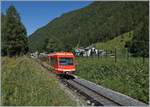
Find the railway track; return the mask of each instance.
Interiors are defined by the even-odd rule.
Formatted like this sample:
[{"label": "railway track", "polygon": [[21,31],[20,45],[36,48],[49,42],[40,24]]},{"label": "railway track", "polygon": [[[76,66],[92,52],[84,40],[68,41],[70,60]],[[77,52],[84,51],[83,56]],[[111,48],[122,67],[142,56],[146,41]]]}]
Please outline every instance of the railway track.
[{"label": "railway track", "polygon": [[75,89],[80,93],[87,97],[91,102],[95,103],[96,106],[148,106],[145,103],[141,102],[130,97],[125,95],[109,89],[88,81],[83,79],[75,78],[71,78],[69,79],[62,79],[61,81],[65,83],[70,87],[74,88]]},{"label": "railway track", "polygon": [[[60,79],[62,83],[67,84],[67,86],[75,90],[84,96],[87,97],[88,100],[90,100],[90,102],[94,103],[95,106],[146,106],[148,105],[144,103],[130,97],[120,93],[107,88],[101,86],[86,80],[71,76],[64,76],[66,77],[62,76],[64,77]],[[38,61],[43,67],[48,69],[49,64],[43,63],[40,61]]]}]

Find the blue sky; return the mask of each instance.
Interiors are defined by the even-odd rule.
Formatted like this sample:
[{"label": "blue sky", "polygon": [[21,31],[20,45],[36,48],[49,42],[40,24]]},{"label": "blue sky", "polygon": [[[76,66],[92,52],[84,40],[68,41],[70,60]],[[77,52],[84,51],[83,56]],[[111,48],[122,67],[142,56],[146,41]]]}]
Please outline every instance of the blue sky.
[{"label": "blue sky", "polygon": [[93,1],[3,1],[1,4],[2,13],[3,12],[5,13],[7,9],[10,5],[14,5],[19,13],[21,17],[21,20],[25,26],[27,30],[28,35],[32,34],[35,31],[39,28],[45,25],[50,21],[57,17],[61,16],[64,13],[72,11],[77,9],[82,8],[90,4]]}]

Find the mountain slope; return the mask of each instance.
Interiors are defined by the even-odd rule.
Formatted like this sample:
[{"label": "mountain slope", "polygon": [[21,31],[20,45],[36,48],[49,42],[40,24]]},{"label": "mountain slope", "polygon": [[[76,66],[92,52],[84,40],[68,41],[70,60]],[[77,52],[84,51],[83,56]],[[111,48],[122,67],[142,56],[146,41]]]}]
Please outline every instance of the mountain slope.
[{"label": "mountain slope", "polygon": [[70,49],[76,47],[78,43],[80,47],[81,46],[87,46],[93,43],[105,41],[112,39],[117,36],[123,33],[136,29],[137,25],[144,20],[143,17],[148,15],[147,10],[148,12],[148,2],[120,2],[114,1],[116,2],[94,2],[88,6],[84,8],[80,9],[67,13],[66,13],[50,22],[45,26],[39,29],[35,32],[29,37],[30,43],[30,49],[33,50],[44,50],[48,43],[45,42],[49,39],[51,39],[55,40],[56,44],[58,44],[59,49],[62,50],[66,48]]},{"label": "mountain slope", "polygon": [[125,33],[119,36],[114,38],[114,39],[104,42],[100,42],[95,44],[95,45],[97,49],[101,49],[109,51],[114,51],[114,49],[120,50],[121,49],[125,49],[125,46],[126,42],[130,41],[133,37],[133,32],[129,32]]}]

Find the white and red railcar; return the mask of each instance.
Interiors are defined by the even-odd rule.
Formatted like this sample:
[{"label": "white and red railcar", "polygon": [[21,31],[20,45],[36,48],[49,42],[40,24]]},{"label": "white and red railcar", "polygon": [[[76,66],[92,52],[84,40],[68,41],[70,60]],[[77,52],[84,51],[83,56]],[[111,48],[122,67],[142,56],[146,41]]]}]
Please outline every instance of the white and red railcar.
[{"label": "white and red railcar", "polygon": [[74,57],[73,53],[69,52],[58,52],[54,53],[48,54],[49,63],[51,68],[53,69],[56,74],[74,74],[76,72],[76,68],[75,55]]}]

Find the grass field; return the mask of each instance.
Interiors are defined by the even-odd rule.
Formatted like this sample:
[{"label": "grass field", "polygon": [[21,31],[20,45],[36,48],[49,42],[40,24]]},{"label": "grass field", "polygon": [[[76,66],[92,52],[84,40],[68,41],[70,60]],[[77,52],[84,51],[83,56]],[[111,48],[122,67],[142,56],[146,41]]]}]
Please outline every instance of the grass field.
[{"label": "grass field", "polygon": [[104,42],[100,42],[95,44],[96,48],[97,49],[101,49],[109,51],[114,51],[114,49],[120,50],[125,49],[124,47],[126,42],[131,40],[133,36],[133,32],[127,32],[129,33],[125,33],[119,36],[114,38],[114,39]]},{"label": "grass field", "polygon": [[146,103],[148,103],[149,99],[149,88],[148,90],[149,84],[149,68],[148,59],[145,59],[145,61],[143,64],[142,58],[131,58],[128,61],[124,59],[118,59],[116,63],[114,62],[114,58],[77,58],[78,65],[77,68],[78,73],[75,75],[77,75],[82,78],[86,79],[101,85],[108,88],[115,90],[130,96],[134,98],[142,101]]},{"label": "grass field", "polygon": [[126,58],[126,59],[132,55],[129,53],[127,48],[125,48],[125,46],[126,42],[131,40],[133,37],[133,32],[131,31],[132,32],[128,32],[114,38],[114,39],[106,41],[107,42],[99,42],[95,44],[96,49],[104,50],[106,52],[111,52],[114,56],[115,54],[117,58]]},{"label": "grass field", "polygon": [[61,90],[59,86],[58,81],[56,78],[56,77],[49,75],[48,72],[43,69],[42,68],[38,63],[33,60],[26,57],[13,58],[3,57],[2,60],[2,73],[1,71],[2,79],[2,98],[2,105],[5,105],[10,106],[8,105],[15,106],[49,106],[72,106],[77,104],[66,95],[64,94],[63,90]]}]

